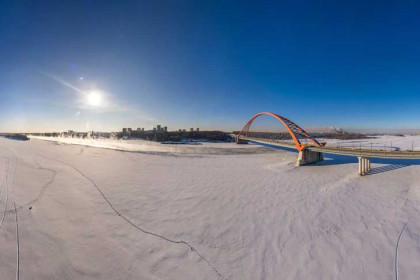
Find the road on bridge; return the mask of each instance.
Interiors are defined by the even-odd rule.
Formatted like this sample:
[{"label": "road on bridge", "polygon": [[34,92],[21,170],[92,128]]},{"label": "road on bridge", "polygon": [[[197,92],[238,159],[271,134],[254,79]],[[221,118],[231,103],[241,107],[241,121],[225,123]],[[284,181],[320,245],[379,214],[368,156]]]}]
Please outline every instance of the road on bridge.
[{"label": "road on bridge", "polygon": [[[400,159],[420,159],[420,151],[392,151],[369,149],[341,148],[330,146],[318,146],[308,145],[301,151],[299,151],[299,156],[297,162],[297,166],[318,162],[323,160],[323,153],[358,157],[359,161],[359,174],[364,175],[371,170],[370,163],[371,158]],[[244,141],[249,141],[292,149],[296,149],[295,144],[291,142],[281,141],[241,136],[240,139]]]},{"label": "road on bridge", "polygon": [[[316,146],[309,145],[304,149],[316,152],[320,152],[330,154],[344,155],[360,157],[381,158],[406,159],[420,159],[420,151],[400,151],[402,150],[394,151],[396,150],[390,151],[385,150],[369,149],[345,148],[339,147],[339,148],[331,146],[316,147]],[[259,143],[263,143],[281,147],[295,149],[295,144],[291,142],[249,137],[243,137],[243,135],[240,139]]]}]

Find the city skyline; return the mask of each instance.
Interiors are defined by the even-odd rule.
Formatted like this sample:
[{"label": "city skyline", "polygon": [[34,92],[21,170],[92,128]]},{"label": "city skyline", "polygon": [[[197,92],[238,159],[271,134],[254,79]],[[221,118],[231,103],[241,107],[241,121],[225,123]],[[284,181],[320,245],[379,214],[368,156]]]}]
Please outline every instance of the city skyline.
[{"label": "city skyline", "polygon": [[[420,41],[417,30],[419,23],[417,3],[371,2],[354,1],[347,4],[333,2],[320,4],[279,2],[275,4],[225,1],[168,1],[105,3],[99,1],[60,3],[53,1],[23,4],[19,1],[2,3],[0,33],[2,37],[0,56],[2,63],[0,79],[0,132],[28,132],[78,130],[118,131],[124,127],[139,127],[151,128],[160,122],[173,129],[197,127],[204,130],[217,129],[225,131],[240,130],[251,116],[262,111],[271,111],[292,119],[303,127],[335,127],[360,130],[420,129],[419,103]],[[263,125],[270,126],[271,121],[267,120]]]}]

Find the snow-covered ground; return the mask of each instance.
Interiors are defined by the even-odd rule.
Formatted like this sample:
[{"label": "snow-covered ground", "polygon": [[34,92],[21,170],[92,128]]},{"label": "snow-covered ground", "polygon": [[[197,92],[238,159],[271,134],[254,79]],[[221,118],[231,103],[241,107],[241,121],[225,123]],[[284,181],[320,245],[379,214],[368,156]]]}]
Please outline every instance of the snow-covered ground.
[{"label": "snow-covered ground", "polygon": [[[20,279],[395,279],[397,270],[399,279],[418,279],[420,272],[420,160],[372,160],[372,175],[361,177],[357,175],[357,160],[351,157],[333,156],[318,164],[300,167],[294,167],[297,156],[296,152],[251,145],[239,145],[223,143],[176,147],[145,142],[134,152],[117,151],[132,149],[120,145],[140,145],[136,143],[108,143],[104,149],[82,145],[66,145],[56,142],[38,140],[18,141],[0,138],[0,279],[15,279],[18,267]],[[404,142],[391,144],[411,147],[411,139]]]},{"label": "snow-covered ground", "polygon": [[368,149],[405,150],[420,150],[420,136],[399,136],[384,135],[380,136],[374,136],[370,139],[350,140],[324,139],[319,140],[325,142],[329,145],[341,147],[346,147]]},{"label": "snow-covered ground", "polygon": [[268,152],[271,150],[259,145],[237,145],[234,143],[228,143],[218,142],[214,143],[210,142],[200,142],[202,143],[193,142],[190,144],[162,144],[157,142],[142,140],[128,140],[106,139],[87,139],[77,138],[55,137],[30,136],[31,139],[36,139],[56,142],[57,143],[80,145],[94,147],[123,151],[127,151],[158,154],[178,153],[185,154],[227,154],[256,153]]}]

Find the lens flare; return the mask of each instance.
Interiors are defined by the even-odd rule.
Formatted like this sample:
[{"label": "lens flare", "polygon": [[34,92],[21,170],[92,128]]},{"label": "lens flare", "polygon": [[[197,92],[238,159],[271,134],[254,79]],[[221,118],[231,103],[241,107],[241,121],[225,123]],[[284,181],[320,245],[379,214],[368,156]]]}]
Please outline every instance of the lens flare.
[{"label": "lens flare", "polygon": [[96,107],[101,106],[102,100],[102,96],[97,92],[92,92],[87,95],[87,103],[88,105]]}]

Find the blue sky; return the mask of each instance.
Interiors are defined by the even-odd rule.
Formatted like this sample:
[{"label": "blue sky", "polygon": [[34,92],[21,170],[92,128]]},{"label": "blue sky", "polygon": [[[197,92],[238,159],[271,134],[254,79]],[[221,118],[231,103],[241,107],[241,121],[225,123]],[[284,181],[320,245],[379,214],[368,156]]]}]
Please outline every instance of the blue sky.
[{"label": "blue sky", "polygon": [[[304,127],[329,126],[348,128],[420,128],[420,6],[416,2],[394,1],[252,1],[1,1],[0,14],[0,131],[103,130],[118,130],[122,127],[151,127],[156,124],[166,124],[171,129],[197,127],[210,129],[237,130],[253,115],[261,111],[271,111],[287,117]],[[93,92],[101,96],[101,104],[88,104],[86,97]]]}]

